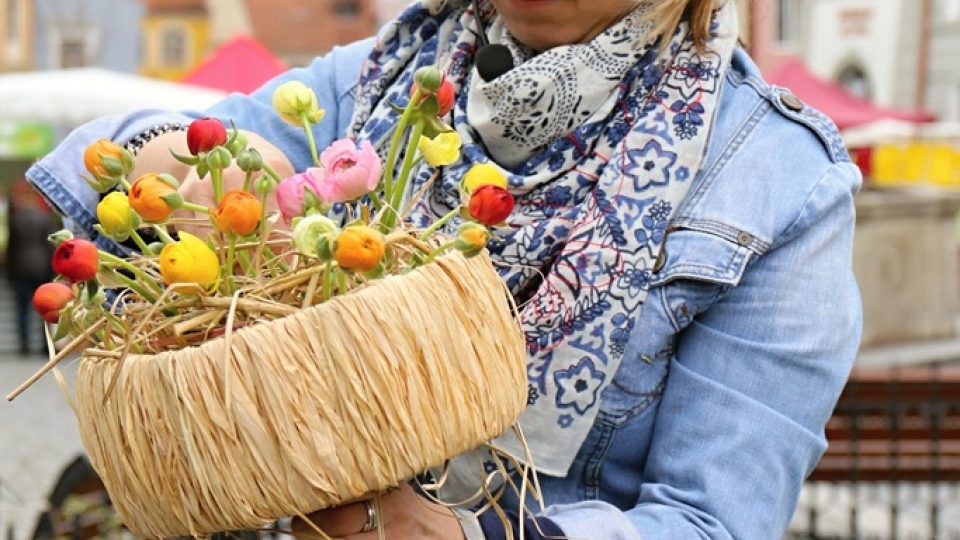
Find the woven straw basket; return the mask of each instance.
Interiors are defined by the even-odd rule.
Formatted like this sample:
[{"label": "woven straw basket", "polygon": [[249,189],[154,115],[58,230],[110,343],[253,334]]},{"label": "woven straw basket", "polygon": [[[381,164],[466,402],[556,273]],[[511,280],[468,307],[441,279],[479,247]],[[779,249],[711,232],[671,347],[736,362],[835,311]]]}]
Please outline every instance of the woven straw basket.
[{"label": "woven straw basket", "polygon": [[104,395],[119,362],[113,358],[85,356],[79,368],[75,403],[84,445],[125,524],[138,536],[154,538],[263,527],[281,516],[301,515],[390,487],[500,434],[513,425],[526,403],[526,374],[523,338],[503,284],[485,254],[468,260],[454,253],[402,276],[387,277],[365,288],[274,321],[249,326],[196,347],[153,355],[127,356],[114,391],[105,402]]}]

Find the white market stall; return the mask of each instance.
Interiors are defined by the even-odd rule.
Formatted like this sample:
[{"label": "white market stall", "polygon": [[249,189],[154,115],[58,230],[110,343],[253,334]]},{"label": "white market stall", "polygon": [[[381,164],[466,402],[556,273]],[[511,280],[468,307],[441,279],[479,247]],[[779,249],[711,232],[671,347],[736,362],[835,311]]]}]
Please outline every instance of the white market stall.
[{"label": "white market stall", "polygon": [[220,91],[97,68],[72,69],[16,73],[0,75],[0,120],[40,121],[55,125],[59,130],[71,128],[98,117],[135,111],[140,109],[201,110],[221,100],[226,94]]}]

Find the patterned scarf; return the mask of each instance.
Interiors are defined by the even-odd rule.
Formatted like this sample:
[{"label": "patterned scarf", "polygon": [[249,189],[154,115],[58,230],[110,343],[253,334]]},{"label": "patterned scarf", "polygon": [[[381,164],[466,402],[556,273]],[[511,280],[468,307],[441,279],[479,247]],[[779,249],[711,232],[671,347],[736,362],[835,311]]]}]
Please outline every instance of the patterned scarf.
[{"label": "patterned scarf", "polygon": [[[475,163],[493,162],[503,169],[518,203],[506,229],[498,231],[489,248],[507,285],[523,306],[521,317],[528,344],[529,404],[520,421],[539,471],[564,477],[596,417],[600,394],[616,373],[648,289],[652,267],[670,217],[699,171],[717,104],[720,84],[737,40],[737,16],[732,1],[716,12],[709,52],[698,53],[684,24],[664,48],[650,41],[650,25],[641,20],[651,2],[643,2],[633,12],[588,43],[564,46],[536,55],[512,39],[488,1],[481,4],[492,42],[506,43],[515,57],[515,68],[489,83],[483,82],[472,67],[478,32],[468,0],[436,0],[430,5],[414,4],[381,31],[376,47],[362,69],[351,136],[369,139],[384,153],[397,118],[389,103],[405,103],[414,71],[423,65],[440,64],[456,88],[458,99],[449,119],[464,141],[461,161],[437,171],[423,163],[408,191],[415,194],[438,171],[440,176],[413,209],[412,219],[418,226],[443,215],[459,204],[458,185],[466,170]],[[495,443],[515,455],[524,455],[517,441],[509,434]],[[446,228],[452,235],[460,224],[454,221]]]}]

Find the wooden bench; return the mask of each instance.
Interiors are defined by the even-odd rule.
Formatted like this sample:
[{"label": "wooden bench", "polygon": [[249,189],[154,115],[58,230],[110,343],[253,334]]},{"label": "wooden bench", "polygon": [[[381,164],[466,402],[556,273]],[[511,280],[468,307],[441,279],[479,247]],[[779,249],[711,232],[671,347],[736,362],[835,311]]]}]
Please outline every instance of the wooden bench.
[{"label": "wooden bench", "polygon": [[960,367],[870,369],[854,370],[825,429],[829,446],[809,481],[842,482],[960,482]]}]

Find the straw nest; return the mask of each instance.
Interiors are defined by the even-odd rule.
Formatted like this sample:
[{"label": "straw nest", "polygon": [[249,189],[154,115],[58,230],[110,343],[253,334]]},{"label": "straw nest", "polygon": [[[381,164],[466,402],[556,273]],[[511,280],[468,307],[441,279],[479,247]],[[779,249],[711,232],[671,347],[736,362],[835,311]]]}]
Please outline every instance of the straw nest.
[{"label": "straw nest", "polygon": [[[351,293],[274,320],[250,325],[194,347],[118,358],[107,355],[85,354],[77,375],[75,403],[83,443],[126,525],[138,536],[154,538],[263,527],[281,516],[301,515],[386,489],[502,433],[515,422],[526,403],[526,375],[523,339],[505,287],[485,254],[469,259],[453,253],[401,276],[387,277]],[[107,392],[118,368],[115,388]]]}]

